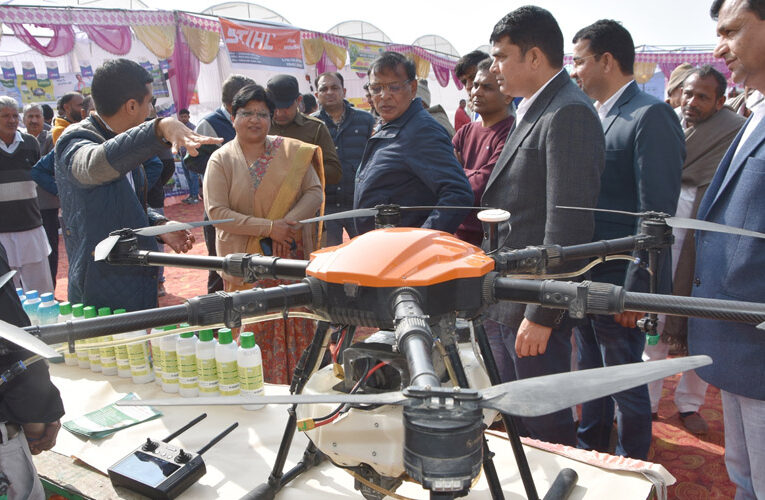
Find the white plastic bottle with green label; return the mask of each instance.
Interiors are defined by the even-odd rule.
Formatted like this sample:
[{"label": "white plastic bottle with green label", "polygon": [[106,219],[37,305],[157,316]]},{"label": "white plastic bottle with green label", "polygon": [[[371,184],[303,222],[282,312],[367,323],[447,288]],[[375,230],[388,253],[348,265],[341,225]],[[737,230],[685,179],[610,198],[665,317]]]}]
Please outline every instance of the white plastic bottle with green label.
[{"label": "white plastic bottle with green label", "polygon": [[215,349],[216,368],[218,375],[218,386],[221,396],[227,396],[238,395],[240,390],[239,386],[237,360],[237,344],[233,342],[231,329],[226,328],[222,328],[218,330],[218,343]]},{"label": "white plastic bottle with green label", "polygon": [[199,392],[198,388],[197,367],[196,353],[197,339],[193,332],[187,332],[181,334],[177,341],[176,348],[178,359],[178,366],[179,374],[178,378],[179,384],[179,394],[183,397],[197,397]]},{"label": "white plastic bottle with green label", "polygon": [[[122,378],[130,378],[131,376],[127,346],[123,344],[114,347],[117,369],[117,375]],[[128,338],[128,334],[122,333],[113,336],[114,340],[123,341]],[[126,309],[117,309],[112,313],[115,315],[126,313]]]},{"label": "white plastic bottle with green label", "polygon": [[[160,345],[160,338],[153,338],[149,341],[149,345],[151,356],[151,363],[153,368],[154,378],[158,385],[162,383],[162,363]],[[158,327],[150,330],[151,335],[164,332],[164,327]]]},{"label": "white plastic bottle with green label", "polygon": [[[178,335],[167,335],[160,338],[160,343],[162,374],[162,391],[170,393],[177,393],[179,390],[178,375],[178,361],[176,347]],[[176,329],[175,325],[165,327],[166,332]]]},{"label": "white plastic bottle with green label", "polygon": [[[101,372],[105,375],[117,375],[117,368],[115,346],[110,346],[108,347],[102,347],[98,349],[101,367]],[[107,307],[103,307],[98,309],[99,316],[107,316],[111,315],[111,309]],[[107,335],[98,338],[100,342],[109,342],[113,341],[113,335]]]},{"label": "white plastic bottle with green label", "polygon": [[[255,340],[253,332],[243,332],[240,336],[240,346],[237,352],[237,360],[239,377],[240,395],[255,400],[264,394],[264,386],[261,351]],[[251,405],[242,405],[243,408],[249,410],[257,410],[263,408],[263,404],[253,404]]]},{"label": "white plastic bottle with green label", "polygon": [[[59,314],[57,322],[60,323],[65,323],[74,319],[71,302],[61,302],[59,305]],[[65,347],[64,354],[65,364],[69,366],[76,366],[78,365],[76,353],[69,353],[68,343],[61,344]]]},{"label": "white plastic bottle with green label", "polygon": [[[155,380],[154,374],[152,370],[149,358],[149,349],[147,341],[143,340],[142,341],[128,344],[127,346],[128,359],[132,381],[136,384],[143,384],[151,382]],[[128,339],[138,339],[146,336],[146,330],[130,332],[125,334]]]},{"label": "white plastic bottle with green label", "polygon": [[[84,339],[75,341],[75,351],[79,368],[89,369],[89,354],[87,350],[83,349],[87,344],[88,340]],[[85,310],[88,309],[89,317],[95,317],[95,309],[91,306],[85,306],[79,303],[74,305],[72,309],[73,315],[73,320],[76,321],[86,319]]]},{"label": "white plastic bottle with green label", "polygon": [[219,396],[218,381],[215,353],[216,343],[213,334],[213,330],[209,329],[199,331],[199,340],[196,346],[197,377],[199,392],[199,396]]}]

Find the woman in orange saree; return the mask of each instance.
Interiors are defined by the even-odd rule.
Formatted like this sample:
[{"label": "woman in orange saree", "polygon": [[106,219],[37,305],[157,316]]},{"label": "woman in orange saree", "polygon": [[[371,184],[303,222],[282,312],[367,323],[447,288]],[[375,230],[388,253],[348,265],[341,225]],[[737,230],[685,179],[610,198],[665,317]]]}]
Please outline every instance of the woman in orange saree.
[{"label": "woman in orange saree", "polygon": [[[234,219],[216,226],[216,250],[220,256],[241,252],[267,254],[270,245],[275,256],[305,260],[316,247],[319,236],[315,225],[301,225],[297,221],[314,216],[323,207],[323,168],[320,148],[294,139],[267,135],[275,105],[262,86],[252,84],[241,89],[233,99],[231,116],[237,137],[213,153],[208,163],[203,185],[205,209],[211,219]],[[282,320],[246,325],[244,329],[255,332],[255,339],[262,351],[265,382],[288,384],[298,360],[310,342],[315,329],[315,321],[291,317],[286,323]],[[238,278],[223,274],[225,291],[232,291],[289,283],[282,280],[263,280],[247,285]]]}]

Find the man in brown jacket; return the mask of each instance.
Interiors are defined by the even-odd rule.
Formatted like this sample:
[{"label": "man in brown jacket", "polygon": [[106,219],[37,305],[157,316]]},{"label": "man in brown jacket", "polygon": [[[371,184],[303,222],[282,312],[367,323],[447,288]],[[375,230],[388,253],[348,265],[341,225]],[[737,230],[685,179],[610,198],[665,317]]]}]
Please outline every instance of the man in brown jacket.
[{"label": "man in brown jacket", "polygon": [[[685,132],[687,157],[683,166],[681,190],[676,216],[695,218],[701,201],[723,156],[746,119],[725,105],[725,92],[727,84],[724,76],[710,66],[703,66],[692,71],[686,78],[682,88],[682,115]],[[709,427],[697,411],[704,401],[707,385],[694,371],[684,372],[677,386],[674,399],[684,426],[693,434],[705,434]],[[675,295],[690,296],[694,277],[695,241],[693,233],[674,228],[675,242],[672,247],[673,273],[673,291]],[[659,328],[663,338],[655,345],[646,345],[644,359],[651,360],[667,358],[669,343],[687,345],[687,319],[674,316],[660,317]],[[663,380],[649,384],[652,413],[657,414]]]},{"label": "man in brown jacket", "polygon": [[290,75],[279,74],[273,77],[267,82],[267,89],[276,105],[269,134],[298,139],[298,140],[319,146],[322,152],[325,180],[325,184],[335,184],[339,182],[342,176],[342,167],[333,141],[328,129],[322,120],[301,113],[298,108],[302,100],[297,79]]}]

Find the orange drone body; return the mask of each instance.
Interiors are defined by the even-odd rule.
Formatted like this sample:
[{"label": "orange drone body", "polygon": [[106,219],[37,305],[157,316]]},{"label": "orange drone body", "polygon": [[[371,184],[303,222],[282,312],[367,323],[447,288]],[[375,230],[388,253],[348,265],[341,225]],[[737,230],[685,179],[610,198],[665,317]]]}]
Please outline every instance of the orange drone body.
[{"label": "orange drone body", "polygon": [[494,268],[494,261],[479,248],[460,240],[449,233],[421,228],[385,228],[366,233],[338,246],[317,250],[311,254],[311,261],[305,273],[327,283],[379,288],[390,287],[422,287],[464,278],[476,278],[486,275]]}]

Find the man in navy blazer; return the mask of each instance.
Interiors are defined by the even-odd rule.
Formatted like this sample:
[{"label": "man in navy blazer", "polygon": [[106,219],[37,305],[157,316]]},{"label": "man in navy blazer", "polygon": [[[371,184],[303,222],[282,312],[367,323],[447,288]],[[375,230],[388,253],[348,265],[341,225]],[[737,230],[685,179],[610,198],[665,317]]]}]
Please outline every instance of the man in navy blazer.
[{"label": "man in navy blazer", "polygon": [[[558,205],[594,207],[598,197],[600,177],[604,164],[604,142],[602,129],[590,101],[572,81],[563,67],[563,37],[556,20],[547,10],[533,6],[524,6],[508,14],[495,25],[491,38],[493,63],[489,70],[496,75],[502,94],[523,98],[517,109],[516,120],[487,183],[481,202],[483,206],[501,208],[510,212],[512,228],[500,227],[499,240],[505,248],[516,249],[531,245],[552,244],[571,245],[592,241],[593,213],[586,211],[557,210]],[[489,308],[484,326],[490,338],[501,338],[513,365],[512,375],[519,379],[569,371],[571,352],[571,323],[566,312],[539,306],[502,302]],[[567,409],[550,415],[521,419],[521,432],[538,439],[570,445],[577,443],[571,410]],[[566,271],[581,267],[582,263],[576,262],[562,270]]]},{"label": "man in navy blazer", "polygon": [[[606,146],[606,162],[597,208],[636,212],[657,211],[674,215],[680,190],[682,166],[685,158],[685,138],[677,116],[667,104],[640,90],[633,78],[634,44],[629,32],[618,21],[601,20],[580,30],[574,37],[574,76],[586,94],[597,101],[596,107],[604,129]],[[608,453],[615,406],[618,429],[617,454],[646,460],[651,441],[652,427],[650,401],[647,386],[643,385],[620,393],[583,404],[578,434],[578,446]],[[641,313],[625,313],[616,316],[593,315],[588,322],[576,328],[579,369],[584,369],[640,362],[645,344],[645,334],[634,325]],[[632,291],[647,292],[649,287],[648,271],[636,264],[623,261],[611,261],[597,266],[592,272],[592,280],[623,286]],[[619,214],[595,213],[594,241],[628,236],[638,233],[639,219]],[[662,293],[671,293],[671,265],[669,248],[663,250],[658,261],[658,284]]]},{"label": "man in navy blazer", "polygon": [[[750,325],[710,320],[690,319],[688,329],[688,341],[690,354],[706,354],[712,357],[713,364],[696,371],[701,378],[720,389],[724,414],[726,467],[731,480],[737,488],[736,499],[765,498],[765,333]],[[700,219],[765,233],[765,123],[761,120],[765,114],[765,107],[759,106],[752,110],[752,114],[730,146],[701,202],[697,215]],[[765,299],[765,240],[711,232],[696,232],[696,260],[693,296],[764,303]],[[714,55],[724,59],[736,83],[765,93],[765,58],[762,48],[765,44],[765,0],[716,0],[711,7],[712,18],[717,20],[718,43]]]}]

